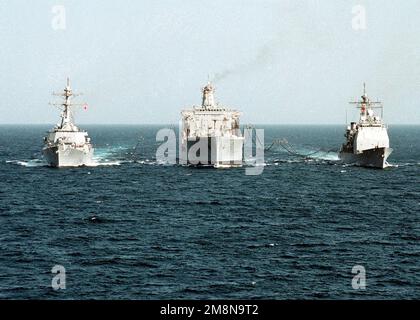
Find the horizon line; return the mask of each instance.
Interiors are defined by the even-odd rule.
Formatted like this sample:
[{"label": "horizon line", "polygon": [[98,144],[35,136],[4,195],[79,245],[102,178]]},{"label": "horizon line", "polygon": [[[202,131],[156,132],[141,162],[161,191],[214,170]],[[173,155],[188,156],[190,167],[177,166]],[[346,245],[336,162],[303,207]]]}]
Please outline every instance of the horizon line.
[{"label": "horizon line", "polygon": [[[284,125],[291,126],[289,125],[300,126],[308,126],[312,125],[319,126],[339,126],[348,125],[350,124],[336,123],[245,123],[240,126],[252,125],[256,126],[257,125],[261,126],[280,125]],[[87,126],[102,125],[107,126],[107,125],[111,126],[124,125],[128,126],[145,125],[157,126],[166,125],[173,125],[178,123],[81,123],[76,126]],[[30,123],[24,122],[26,123],[0,123],[0,127],[2,125],[55,125],[52,123]],[[420,126],[420,123],[388,123],[385,125],[392,126],[396,125],[407,126]]]}]

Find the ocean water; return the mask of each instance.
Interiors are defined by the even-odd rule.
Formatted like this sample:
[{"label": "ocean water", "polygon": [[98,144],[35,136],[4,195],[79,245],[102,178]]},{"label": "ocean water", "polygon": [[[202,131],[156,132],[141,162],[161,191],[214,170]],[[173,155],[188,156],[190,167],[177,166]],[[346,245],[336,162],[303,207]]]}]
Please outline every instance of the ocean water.
[{"label": "ocean water", "polygon": [[[390,126],[389,133],[394,152],[388,160],[393,166],[385,170],[368,169],[339,164],[336,151],[343,141],[344,126],[265,126],[265,144],[269,146],[274,139],[285,138],[296,153],[313,155],[310,159],[295,155],[276,145],[266,152],[264,172],[257,176],[246,176],[244,167],[226,170],[204,169],[160,164],[155,161],[157,126],[85,126],[95,146],[96,166],[73,169],[53,169],[46,166],[40,153],[43,135],[49,126],[0,126],[0,298],[35,299],[343,299],[420,299],[420,126]],[[50,269],[60,264],[66,269],[66,289],[55,291],[51,286],[53,275]],[[366,271],[366,290],[352,289],[352,267],[362,265]]]}]

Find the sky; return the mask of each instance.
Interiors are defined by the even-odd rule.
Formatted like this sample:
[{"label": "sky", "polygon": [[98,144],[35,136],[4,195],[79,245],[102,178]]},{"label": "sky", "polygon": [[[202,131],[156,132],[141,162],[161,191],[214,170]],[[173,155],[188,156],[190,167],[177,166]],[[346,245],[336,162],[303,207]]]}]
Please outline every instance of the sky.
[{"label": "sky", "polygon": [[[88,111],[78,110],[76,117],[77,124],[176,124],[182,109],[200,104],[202,87],[211,79],[216,87],[216,99],[220,104],[242,111],[242,124],[345,124],[346,116],[356,118],[356,111],[347,104],[361,95],[364,81],[371,97],[383,101],[386,122],[390,124],[420,124],[420,6],[417,0],[392,1],[374,0],[154,0],[36,0],[0,0],[0,124],[53,124],[58,122],[59,111],[47,103],[58,101],[50,93],[64,89],[66,77],[70,77],[73,89],[85,94],[76,101],[89,103]],[[361,19],[360,5],[365,11],[365,25]],[[65,13],[65,24],[62,18],[63,8]]]}]

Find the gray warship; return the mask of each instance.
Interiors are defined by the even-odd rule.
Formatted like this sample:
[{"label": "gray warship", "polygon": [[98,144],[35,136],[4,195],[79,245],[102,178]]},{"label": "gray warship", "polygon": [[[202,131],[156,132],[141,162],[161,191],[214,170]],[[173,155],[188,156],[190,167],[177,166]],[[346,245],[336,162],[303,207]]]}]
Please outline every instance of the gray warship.
[{"label": "gray warship", "polygon": [[63,93],[54,93],[53,95],[64,97],[63,103],[54,103],[51,104],[62,108],[60,123],[55,126],[51,131],[47,132],[47,136],[44,139],[44,143],[43,154],[49,166],[56,167],[77,167],[91,164],[94,150],[87,132],[79,129],[74,123],[74,112],[73,108],[80,106],[86,106],[86,104],[76,104],[71,102],[72,98],[79,95],[74,93],[71,88],[69,79],[67,79],[67,84]]},{"label": "gray warship", "polygon": [[[369,98],[366,92],[366,86],[364,83],[364,91],[361,100],[349,102],[356,105],[360,112],[359,123],[353,122],[347,128],[345,136],[347,141],[342,145],[339,155],[340,160],[346,163],[353,164],[358,166],[378,168],[384,169],[389,166],[387,160],[393,150],[390,146],[387,128],[383,121],[383,106],[380,101],[372,102]],[[381,109],[381,116],[376,115],[374,109]]]},{"label": "gray warship", "polygon": [[191,109],[182,110],[182,130],[181,151],[180,158],[182,162],[190,165],[207,166],[218,168],[238,167],[242,166],[243,148],[244,138],[241,133],[239,125],[240,112],[223,107],[215,102],[214,93],[215,89],[209,81],[206,86],[202,89],[202,101],[201,106],[195,106]]}]

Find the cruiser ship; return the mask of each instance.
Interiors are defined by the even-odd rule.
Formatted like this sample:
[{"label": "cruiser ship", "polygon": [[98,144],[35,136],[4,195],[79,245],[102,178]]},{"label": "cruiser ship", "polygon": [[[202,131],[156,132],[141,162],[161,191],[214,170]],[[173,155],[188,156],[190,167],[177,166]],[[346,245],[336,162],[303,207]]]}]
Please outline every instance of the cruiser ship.
[{"label": "cruiser ship", "polygon": [[201,106],[194,106],[192,109],[182,110],[181,148],[180,157],[181,163],[185,164],[201,166],[211,166],[217,168],[237,167],[242,165],[244,139],[239,128],[239,119],[241,114],[239,111],[229,109],[220,105],[215,102],[214,94],[215,90],[210,81],[202,90],[202,101]]},{"label": "cruiser ship", "polygon": [[63,97],[64,102],[51,104],[62,108],[60,123],[55,126],[52,130],[48,132],[46,137],[44,137],[44,143],[43,154],[50,167],[77,167],[91,164],[94,150],[87,132],[79,129],[74,122],[74,108],[80,106],[86,108],[86,104],[76,104],[71,102],[71,99],[79,94],[74,94],[71,88],[69,79],[67,79],[67,84],[63,92],[64,93],[54,93],[54,95]]},{"label": "cruiser ship", "polygon": [[[350,104],[355,104],[360,111],[359,123],[353,122],[347,128],[345,136],[347,141],[343,144],[339,153],[339,158],[345,163],[355,164],[359,166],[379,168],[383,169],[389,166],[387,160],[393,150],[390,146],[387,128],[382,119],[383,115],[383,104],[379,101],[373,102],[368,98],[366,91],[366,86],[364,83],[364,91],[361,100],[350,102]],[[381,116],[378,116],[375,112],[376,108],[381,110]]]}]

